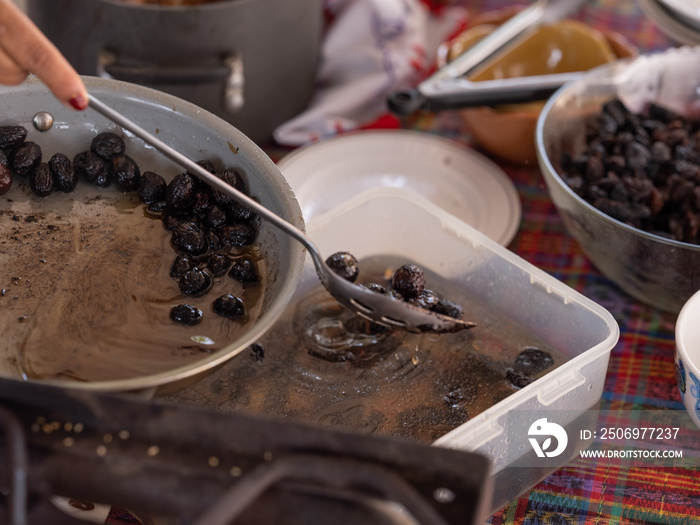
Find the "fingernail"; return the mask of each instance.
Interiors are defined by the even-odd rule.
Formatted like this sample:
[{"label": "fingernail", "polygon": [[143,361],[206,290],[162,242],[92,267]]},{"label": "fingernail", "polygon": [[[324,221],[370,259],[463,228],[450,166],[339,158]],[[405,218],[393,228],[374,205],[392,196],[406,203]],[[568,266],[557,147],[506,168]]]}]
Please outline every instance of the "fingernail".
[{"label": "fingernail", "polygon": [[88,102],[86,98],[81,94],[77,94],[72,97],[69,101],[70,105],[77,110],[85,110],[88,106]]}]

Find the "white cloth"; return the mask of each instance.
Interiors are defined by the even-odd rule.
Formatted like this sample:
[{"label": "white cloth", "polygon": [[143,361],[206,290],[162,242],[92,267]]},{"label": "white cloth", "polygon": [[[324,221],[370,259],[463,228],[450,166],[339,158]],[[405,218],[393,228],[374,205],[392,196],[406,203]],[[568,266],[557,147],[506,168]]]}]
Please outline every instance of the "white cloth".
[{"label": "white cloth", "polygon": [[274,133],[275,140],[282,145],[297,146],[345,131],[352,130],[372,122],[387,112],[386,95],[396,90],[414,86],[427,75],[434,64],[434,57],[440,44],[465,24],[466,13],[462,8],[450,7],[442,10],[439,16],[434,14],[419,0],[328,0],[325,8],[336,16],[327,29],[322,46],[316,93],[306,110],[277,128]]}]

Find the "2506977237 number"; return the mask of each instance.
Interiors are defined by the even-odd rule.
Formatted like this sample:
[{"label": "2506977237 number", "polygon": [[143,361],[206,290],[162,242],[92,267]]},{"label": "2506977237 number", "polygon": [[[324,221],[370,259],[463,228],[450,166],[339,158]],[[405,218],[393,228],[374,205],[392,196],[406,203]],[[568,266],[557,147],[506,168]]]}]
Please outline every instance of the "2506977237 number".
[{"label": "2506977237 number", "polygon": [[680,428],[678,427],[636,427],[632,428],[612,427],[602,427],[599,431],[598,438],[602,440],[618,440],[627,439],[642,440],[646,439],[651,440],[675,440]]}]

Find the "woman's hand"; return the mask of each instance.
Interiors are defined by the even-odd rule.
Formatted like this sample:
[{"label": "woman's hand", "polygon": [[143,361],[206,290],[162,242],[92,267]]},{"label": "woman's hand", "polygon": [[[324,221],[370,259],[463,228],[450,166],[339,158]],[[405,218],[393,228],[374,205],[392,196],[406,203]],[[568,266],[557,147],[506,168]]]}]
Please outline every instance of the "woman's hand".
[{"label": "woman's hand", "polygon": [[59,51],[22,11],[10,0],[0,0],[0,84],[15,85],[22,83],[31,72],[44,82],[57,98],[64,104],[79,110],[85,109],[88,104],[88,93],[80,77]]}]

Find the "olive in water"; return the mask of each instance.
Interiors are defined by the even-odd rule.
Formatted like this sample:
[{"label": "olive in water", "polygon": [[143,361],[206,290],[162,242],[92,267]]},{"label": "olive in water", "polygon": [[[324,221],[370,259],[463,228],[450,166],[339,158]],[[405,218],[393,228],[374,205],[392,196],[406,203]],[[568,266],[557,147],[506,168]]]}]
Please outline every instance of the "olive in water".
[{"label": "olive in water", "polygon": [[207,213],[204,218],[204,222],[208,227],[216,229],[222,226],[227,222],[226,212],[219,206],[215,204],[209,208]]},{"label": "olive in water", "polygon": [[223,242],[231,246],[238,247],[248,246],[255,241],[256,233],[255,229],[249,225],[240,223],[235,224],[227,224],[218,229],[218,233]]},{"label": "olive in water", "polygon": [[133,159],[127,155],[114,155],[111,160],[111,176],[113,181],[119,190],[123,193],[128,193],[136,191],[139,189],[141,175],[139,167]]},{"label": "olive in water", "polygon": [[[195,163],[206,171],[212,174],[216,174],[216,169],[213,162],[210,160],[200,160]],[[198,188],[208,187],[207,183],[203,181],[197,173],[192,172],[188,170],[184,173],[191,177],[195,183],[195,186]]]},{"label": "olive in water", "polygon": [[194,255],[203,255],[208,249],[209,244],[205,232],[199,226],[192,222],[182,222],[174,228],[171,239],[171,243],[176,251],[188,253]]},{"label": "olive in water", "polygon": [[162,176],[152,171],[144,171],[141,175],[138,192],[141,201],[146,204],[152,204],[158,202],[164,202],[166,188],[167,184]]},{"label": "olive in water", "polygon": [[185,254],[179,254],[175,259],[171,267],[169,275],[173,278],[178,279],[186,273],[196,267],[197,264],[195,260],[191,255]]},{"label": "olive in water", "polygon": [[421,268],[413,264],[405,264],[396,270],[392,278],[392,286],[403,298],[408,299],[417,296],[425,289],[426,281],[425,276]]},{"label": "olive in water", "polygon": [[90,183],[100,187],[107,187],[111,183],[110,170],[104,160],[91,151],[85,151],[79,153],[74,157],[73,162],[74,169],[77,175],[83,178]]},{"label": "olive in water", "polygon": [[225,294],[216,299],[213,304],[214,312],[221,316],[228,318],[237,318],[245,316],[245,307],[243,301],[239,298],[231,294]]},{"label": "olive in water", "polygon": [[194,297],[200,297],[206,294],[212,286],[212,280],[208,272],[195,268],[185,273],[179,280],[178,283],[179,288],[182,293]]},{"label": "olive in water", "polygon": [[203,187],[196,190],[193,200],[192,205],[192,213],[199,216],[205,216],[210,208],[213,204],[213,199],[211,189],[207,187]]},{"label": "olive in water", "polygon": [[27,129],[22,126],[0,126],[0,149],[12,149],[17,147],[25,141],[28,131]]},{"label": "olive in water", "polygon": [[70,159],[67,155],[60,153],[55,153],[48,162],[49,167],[53,178],[54,186],[57,191],[66,193],[74,191],[78,182],[78,177],[73,168],[73,165]]},{"label": "olive in water", "polygon": [[[221,171],[216,172],[215,175],[229,185],[241,192],[245,192],[245,188],[246,186],[245,181],[239,171],[235,169],[226,169]],[[216,203],[220,205],[226,205],[236,201],[232,197],[218,190],[214,189],[213,193]]]},{"label": "olive in water", "polygon": [[237,202],[230,202],[226,207],[226,214],[227,220],[230,224],[235,223],[251,223],[256,216],[254,212],[249,208]]},{"label": "olive in water", "polygon": [[12,169],[19,175],[23,176],[27,176],[41,163],[42,157],[42,152],[40,146],[33,142],[25,142],[12,151],[10,161]]},{"label": "olive in water", "polygon": [[206,266],[213,277],[220,277],[224,275],[232,265],[232,261],[227,255],[219,253],[213,253],[207,257]]},{"label": "olive in water", "polygon": [[505,375],[506,381],[512,386],[517,389],[523,388],[527,386],[533,382],[535,378],[528,374],[522,371],[518,371],[511,368],[508,368]]},{"label": "olive in water", "polygon": [[359,264],[356,258],[349,252],[337,252],[326,258],[326,264],[339,276],[348,281],[353,282],[357,279],[359,272]]},{"label": "olive in water", "polygon": [[34,194],[41,197],[45,197],[52,193],[53,189],[54,189],[53,180],[49,167],[47,163],[41,163],[30,173],[30,187]]},{"label": "olive in water", "polygon": [[201,322],[203,317],[203,312],[194,306],[187,304],[181,304],[172,307],[170,313],[170,319],[177,323],[190,326],[195,325]]},{"label": "olive in water", "polygon": [[193,203],[195,195],[195,181],[192,176],[187,173],[182,173],[177,175],[171,180],[166,189],[165,200],[171,213],[183,215],[191,213]]},{"label": "olive in water", "polygon": [[125,144],[123,139],[119,136],[110,132],[102,132],[92,139],[90,149],[94,153],[103,159],[108,161],[118,155],[123,155],[125,151]]},{"label": "olive in water", "polygon": [[259,282],[259,275],[254,261],[248,257],[244,257],[234,261],[229,272],[230,277],[246,285],[254,284]]},{"label": "olive in water", "polygon": [[536,374],[541,372],[553,365],[554,362],[551,354],[536,347],[527,347],[516,356],[514,367],[517,370],[525,373]]}]

